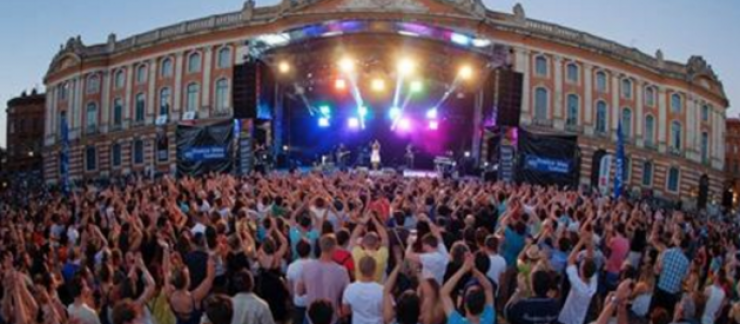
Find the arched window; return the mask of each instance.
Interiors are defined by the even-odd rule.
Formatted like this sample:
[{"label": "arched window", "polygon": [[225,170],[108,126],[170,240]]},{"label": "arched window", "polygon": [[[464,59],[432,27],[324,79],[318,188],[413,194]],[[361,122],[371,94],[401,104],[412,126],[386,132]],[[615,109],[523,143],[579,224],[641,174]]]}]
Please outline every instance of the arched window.
[{"label": "arched window", "polygon": [[124,87],[125,81],[125,71],[122,69],[121,69],[117,71],[115,75],[115,80],[114,84],[116,89],[121,89]]},{"label": "arched window", "polygon": [[673,149],[678,150],[676,151],[681,150],[682,138],[682,127],[679,121],[673,121],[671,127],[671,145]]},{"label": "arched window", "polygon": [[606,133],[607,127],[606,128],[607,122],[607,116],[608,110],[606,102],[601,100],[596,103],[596,131],[600,133]]},{"label": "arched window", "polygon": [[548,113],[549,102],[548,89],[540,87],[535,90],[535,119],[542,120],[546,120]]},{"label": "arched window", "polygon": [[710,105],[705,104],[702,106],[701,117],[703,122],[708,122],[709,120],[709,116],[712,109]]},{"label": "arched window", "polygon": [[579,106],[580,106],[579,97],[574,94],[569,94],[567,98],[567,108],[566,125],[574,126],[578,124]]},{"label": "arched window", "polygon": [[186,109],[189,112],[196,111],[198,106],[199,89],[199,85],[196,83],[192,83],[187,86]]},{"label": "arched window", "polygon": [[133,145],[133,164],[138,165],[143,164],[144,162],[144,145],[143,140],[139,139],[135,139]]},{"label": "arched window", "polygon": [[622,94],[623,98],[630,99],[632,98],[632,80],[626,78],[622,80]]},{"label": "arched window", "polygon": [[577,64],[575,63],[569,63],[566,70],[567,80],[572,83],[578,83],[579,77],[579,68]]},{"label": "arched window", "polygon": [[146,102],[145,95],[144,93],[140,93],[136,95],[135,106],[135,121],[138,122],[143,122],[144,120],[146,108]]},{"label": "arched window", "polygon": [[229,105],[229,81],[225,78],[221,78],[223,79],[218,80],[216,84],[216,90],[215,88],[216,98],[216,111],[222,111],[226,110]]},{"label": "arched window", "polygon": [[93,171],[97,169],[97,161],[96,148],[93,146],[88,146],[85,151],[86,164],[86,171]]},{"label": "arched window", "polygon": [[682,103],[682,99],[680,95],[676,93],[673,93],[671,97],[671,109],[673,113],[680,113],[682,109],[683,104]]},{"label": "arched window", "polygon": [[655,104],[655,91],[654,87],[651,86],[647,86],[645,90],[645,104],[648,106],[653,107]]},{"label": "arched window", "polygon": [[702,132],[701,135],[701,151],[702,161],[706,163],[709,159],[709,136],[707,132]]},{"label": "arched window", "polygon": [[200,53],[196,52],[191,54],[188,58],[188,73],[193,73],[200,72],[201,68],[201,57]]},{"label": "arched window", "polygon": [[654,144],[654,139],[655,133],[654,129],[655,125],[654,117],[651,115],[647,115],[645,118],[645,141],[646,145],[651,146],[655,145]]},{"label": "arched window", "polygon": [[115,167],[119,167],[121,164],[121,144],[119,143],[114,143],[111,148],[112,162],[112,166]]},{"label": "arched window", "polygon": [[87,94],[94,94],[98,93],[100,86],[100,79],[98,75],[96,74],[92,74],[87,78],[86,91]]},{"label": "arched window", "polygon": [[632,113],[631,109],[627,108],[623,108],[622,111],[621,119],[622,127],[622,133],[625,138],[630,138],[632,135],[631,129],[632,125]]},{"label": "arched window", "polygon": [[143,84],[146,82],[147,78],[147,66],[144,64],[142,64],[138,66],[136,74],[136,78],[137,84]]},{"label": "arched window", "polygon": [[643,163],[642,184],[644,186],[648,186],[648,187],[652,185],[653,173],[653,165],[651,161],[644,161]]},{"label": "arched window", "polygon": [[218,53],[218,67],[221,68],[226,68],[230,66],[231,66],[231,59],[232,61],[231,51],[230,47],[226,46],[222,48],[221,48]]},{"label": "arched window", "polygon": [[86,122],[87,128],[89,132],[94,131],[96,130],[97,124],[98,113],[97,108],[97,104],[95,103],[88,103],[87,107],[86,108]]},{"label": "arched window", "polygon": [[114,126],[119,126],[122,124],[123,106],[123,102],[121,98],[115,98],[113,102],[113,122]]},{"label": "arched window", "polygon": [[602,71],[598,71],[596,74],[596,89],[598,92],[605,93],[607,92],[607,78],[606,73]]},{"label": "arched window", "polygon": [[668,177],[667,190],[671,192],[677,193],[679,191],[680,179],[680,171],[678,167],[673,166],[669,169],[668,173]]},{"label": "arched window", "polygon": [[168,115],[170,106],[170,102],[171,98],[170,88],[166,87],[160,90],[160,94],[159,101],[160,110],[159,115]]},{"label": "arched window", "polygon": [[546,77],[548,74],[548,61],[546,57],[542,56],[537,56],[535,59],[535,70],[537,75],[540,76]]},{"label": "arched window", "polygon": [[172,76],[173,72],[173,63],[171,58],[167,58],[162,61],[162,64],[160,72],[160,76],[163,78],[167,78]]}]

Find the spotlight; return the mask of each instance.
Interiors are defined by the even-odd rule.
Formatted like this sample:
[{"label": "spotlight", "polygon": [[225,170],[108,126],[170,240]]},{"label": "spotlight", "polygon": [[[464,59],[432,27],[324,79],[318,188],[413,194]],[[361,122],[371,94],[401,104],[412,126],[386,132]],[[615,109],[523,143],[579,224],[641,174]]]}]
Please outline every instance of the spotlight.
[{"label": "spotlight", "polygon": [[437,119],[438,115],[438,112],[436,108],[430,108],[426,113],[426,118],[429,119]]},{"label": "spotlight", "polygon": [[339,79],[335,80],[335,88],[338,90],[342,90],[346,89],[346,81],[343,79]]},{"label": "spotlight", "polygon": [[318,121],[319,127],[326,128],[324,127],[329,127],[330,123],[329,122],[329,118],[325,117],[320,117]]},{"label": "spotlight", "polygon": [[394,120],[396,120],[401,114],[401,109],[398,107],[392,107],[389,112],[390,118]]},{"label": "spotlight", "polygon": [[349,73],[353,72],[355,64],[355,62],[351,59],[347,57],[343,58],[339,61],[339,67],[341,72],[345,73]]},{"label": "spotlight", "polygon": [[371,87],[373,91],[380,92],[385,90],[385,82],[383,79],[377,78],[372,80]]},{"label": "spotlight", "polygon": [[438,121],[434,120],[430,120],[432,121],[429,121],[428,126],[430,130],[437,130],[439,128],[439,124]]},{"label": "spotlight", "polygon": [[467,80],[473,77],[473,72],[472,67],[468,65],[465,65],[461,67],[458,72],[458,76],[463,80]]},{"label": "spotlight", "polygon": [[465,35],[456,33],[452,33],[450,40],[454,43],[461,45],[466,46],[470,45],[471,41],[470,37],[469,37]]},{"label": "spotlight", "polygon": [[289,72],[290,72],[290,65],[285,61],[283,61],[279,63],[278,68],[280,73],[285,74]]},{"label": "spotlight", "polygon": [[351,128],[359,128],[360,123],[358,118],[353,117],[348,119],[348,126]]},{"label": "spotlight", "polygon": [[359,106],[361,107],[358,107],[358,113],[360,117],[364,117],[366,116],[368,112],[367,107],[363,106]]},{"label": "spotlight", "polygon": [[465,157],[468,158],[471,156],[471,152],[469,151],[465,151],[464,154]]},{"label": "spotlight", "polygon": [[324,105],[319,108],[321,114],[325,116],[329,116],[331,111],[329,106]]},{"label": "spotlight", "polygon": [[287,145],[285,145],[282,147],[283,151],[289,151],[289,146]]},{"label": "spotlight", "polygon": [[413,93],[418,93],[422,91],[423,89],[423,84],[421,81],[417,80],[413,81],[412,81],[410,85],[410,92]]},{"label": "spotlight", "polygon": [[411,129],[411,122],[410,120],[406,118],[402,118],[399,122],[399,128],[404,131],[407,131]]},{"label": "spotlight", "polygon": [[416,65],[415,62],[407,58],[403,58],[398,64],[397,68],[399,73],[402,75],[409,75],[413,73],[415,69]]}]

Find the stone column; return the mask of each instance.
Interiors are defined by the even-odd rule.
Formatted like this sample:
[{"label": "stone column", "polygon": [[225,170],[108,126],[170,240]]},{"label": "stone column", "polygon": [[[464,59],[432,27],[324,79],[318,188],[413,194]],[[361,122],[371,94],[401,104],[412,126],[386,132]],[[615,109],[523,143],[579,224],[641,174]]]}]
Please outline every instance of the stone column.
[{"label": "stone column", "polygon": [[658,112],[657,132],[658,144],[659,152],[665,153],[667,148],[667,134],[669,127],[667,119],[667,106],[666,89],[662,86],[658,86]]},{"label": "stone column", "polygon": [[125,87],[125,96],[123,100],[123,128],[125,129],[129,127],[131,116],[131,110],[133,106],[132,94],[133,90],[134,70],[134,65],[132,64],[127,67]]},{"label": "stone column", "polygon": [[644,146],[643,132],[644,124],[644,90],[645,84],[641,80],[637,80],[634,82],[635,86],[635,91],[636,95],[635,99],[636,105],[636,114],[632,117],[636,119],[635,128],[634,132],[637,146],[641,148]]},{"label": "stone column", "polygon": [[554,125],[555,129],[564,130],[563,97],[563,64],[561,56],[556,55],[553,59],[554,69],[554,86],[553,97],[554,103],[553,107]]},{"label": "stone column", "polygon": [[211,107],[210,99],[211,79],[213,60],[213,48],[214,47],[210,46],[204,49],[204,64],[202,84],[201,91],[201,107]]},{"label": "stone column", "polygon": [[58,115],[59,115],[57,98],[58,94],[58,86],[53,86],[50,91],[50,98],[48,97],[46,98],[50,99],[51,105],[50,125],[48,134],[52,135],[56,135],[58,131],[59,124]]},{"label": "stone column", "polygon": [[102,72],[100,76],[101,84],[102,97],[101,106],[102,113],[101,132],[107,132],[108,130],[109,124],[113,124],[110,121],[111,110],[110,87],[110,82],[112,74],[107,70]]},{"label": "stone column", "polygon": [[694,153],[695,149],[696,133],[697,133],[695,121],[691,116],[695,116],[695,109],[696,105],[692,94],[688,94],[686,97],[686,109],[685,116],[687,116],[685,124],[686,132],[685,137],[686,139],[684,147],[684,151],[686,152],[686,156],[691,160],[699,162]]},{"label": "stone column", "polygon": [[584,90],[585,92],[583,105],[584,113],[584,130],[587,135],[592,136],[594,133],[595,126],[593,114],[594,105],[593,100],[593,86],[592,82],[593,78],[593,66],[586,62],[583,66],[584,70],[583,79]]},{"label": "stone column", "polygon": [[175,80],[172,91],[172,108],[169,115],[169,121],[172,122],[178,121],[181,118],[179,113],[182,109],[181,110],[182,95],[181,95],[183,67],[183,52],[176,53],[175,66]]},{"label": "stone column", "polygon": [[157,59],[151,59],[149,65],[148,88],[148,92],[146,105],[145,122],[146,125],[150,125],[153,124],[157,114],[156,95],[156,80],[158,68],[157,67]]}]

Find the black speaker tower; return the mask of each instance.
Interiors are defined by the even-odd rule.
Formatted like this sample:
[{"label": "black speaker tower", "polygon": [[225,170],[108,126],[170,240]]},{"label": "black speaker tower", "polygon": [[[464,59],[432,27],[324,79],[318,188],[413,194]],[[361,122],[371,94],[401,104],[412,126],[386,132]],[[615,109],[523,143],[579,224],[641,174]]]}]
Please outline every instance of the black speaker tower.
[{"label": "black speaker tower", "polygon": [[233,116],[236,119],[250,119],[257,118],[259,83],[260,68],[261,64],[258,60],[250,59],[244,63],[235,66],[233,70],[233,83],[232,100],[234,113]]}]

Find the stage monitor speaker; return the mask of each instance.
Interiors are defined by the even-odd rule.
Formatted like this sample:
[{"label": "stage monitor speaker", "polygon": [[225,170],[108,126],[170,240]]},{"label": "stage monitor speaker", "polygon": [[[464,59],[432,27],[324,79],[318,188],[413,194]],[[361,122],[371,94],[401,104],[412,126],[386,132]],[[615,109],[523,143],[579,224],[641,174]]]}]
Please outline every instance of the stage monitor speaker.
[{"label": "stage monitor speaker", "polygon": [[258,101],[258,81],[259,77],[260,63],[255,60],[249,60],[242,64],[234,66],[233,73],[232,99],[233,107],[233,117],[236,119],[252,119],[257,117]]},{"label": "stage monitor speaker", "polygon": [[497,77],[497,107],[498,111],[497,118],[497,125],[503,126],[518,127],[520,122],[522,94],[523,90],[523,74],[513,71],[509,68],[501,68],[496,71]]}]

